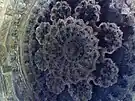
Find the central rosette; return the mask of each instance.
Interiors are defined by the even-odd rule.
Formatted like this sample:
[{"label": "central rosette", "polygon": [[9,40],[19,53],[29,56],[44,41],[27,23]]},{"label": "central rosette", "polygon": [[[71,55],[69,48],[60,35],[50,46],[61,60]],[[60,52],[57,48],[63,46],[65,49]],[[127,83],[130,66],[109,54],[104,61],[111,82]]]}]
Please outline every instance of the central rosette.
[{"label": "central rosette", "polygon": [[80,41],[80,38],[76,36],[74,39],[70,39],[65,43],[63,48],[64,52],[65,58],[67,58],[68,61],[73,61],[71,62],[76,61],[82,58],[84,53],[84,47]]}]

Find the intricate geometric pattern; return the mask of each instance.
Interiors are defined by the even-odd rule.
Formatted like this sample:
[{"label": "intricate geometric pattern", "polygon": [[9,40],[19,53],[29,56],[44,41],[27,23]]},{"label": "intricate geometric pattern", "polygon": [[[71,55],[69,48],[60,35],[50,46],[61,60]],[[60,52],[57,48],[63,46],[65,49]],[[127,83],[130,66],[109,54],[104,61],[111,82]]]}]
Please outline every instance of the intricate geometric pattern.
[{"label": "intricate geometric pattern", "polygon": [[[135,74],[135,49],[134,45],[135,43],[134,16],[132,13],[128,15],[122,12],[121,13],[121,8],[117,8],[115,4],[112,4],[120,1],[115,0],[115,2],[108,0],[61,0],[43,1],[43,2],[38,4],[32,11],[31,17],[30,17],[26,32],[26,39],[25,44],[27,44],[24,50],[24,62],[28,69],[29,81],[34,94],[33,95],[34,99],[38,101],[54,101],[58,100],[63,101],[60,96],[62,96],[65,91],[65,87],[67,86],[67,90],[73,99],[73,101],[128,101],[132,100],[131,89],[133,90],[134,88],[132,84],[135,82],[134,78]],[[57,94],[59,96],[57,99]],[[74,4],[71,3],[74,2]]]},{"label": "intricate geometric pattern", "polygon": [[[98,39],[93,35],[93,31],[91,27],[89,27],[89,31],[86,25],[80,20],[75,20],[74,18],[70,17],[65,20],[65,23],[64,20],[59,20],[57,24],[56,22],[57,30],[56,29],[55,33],[49,33],[49,35],[46,35],[45,38],[43,45],[44,59],[45,63],[47,63],[46,66],[47,69],[51,70],[51,72],[56,71],[60,71],[64,68],[68,68],[67,73],[68,71],[70,72],[65,74],[70,74],[66,77],[67,79],[69,75],[69,79],[74,83],[76,83],[81,77],[79,76],[82,76],[82,79],[86,78],[88,74],[89,73],[95,69],[95,61],[97,60],[98,56],[97,46],[98,44]],[[62,26],[60,28],[60,25],[64,25]],[[82,75],[79,73],[82,72]],[[83,71],[80,70],[82,69]],[[53,30],[52,28],[51,30]]]}]

